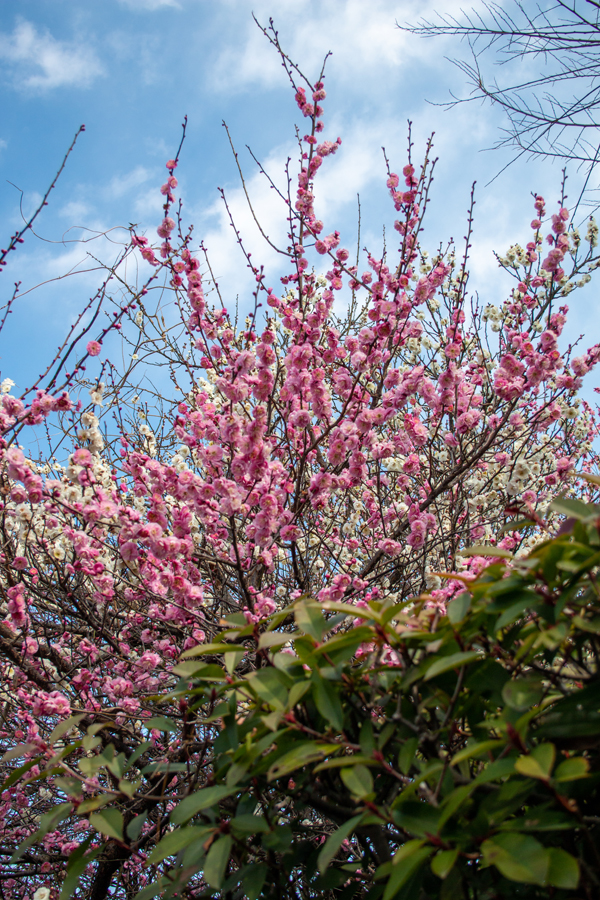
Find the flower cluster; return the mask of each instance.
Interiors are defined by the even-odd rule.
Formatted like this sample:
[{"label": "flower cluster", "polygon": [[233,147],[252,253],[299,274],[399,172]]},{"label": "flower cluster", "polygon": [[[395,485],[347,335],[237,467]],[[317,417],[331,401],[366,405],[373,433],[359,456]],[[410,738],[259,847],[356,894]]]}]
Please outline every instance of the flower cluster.
[{"label": "flower cluster", "polygon": [[[91,403],[41,390],[27,404],[2,383],[1,410],[2,515],[0,659],[4,709],[0,743],[26,742],[29,761],[48,753],[48,735],[59,721],[73,715],[107,726],[116,749],[148,738],[145,759],[191,764],[178,743],[146,724],[153,713],[153,696],[175,684],[174,667],[182,651],[212,640],[226,614],[236,613],[258,630],[264,617],[302,594],[360,605],[384,596],[408,602],[422,592],[431,607],[442,608],[461,581],[439,582],[438,571],[471,577],[486,563],[480,556],[461,563],[460,549],[482,542],[521,553],[540,537],[534,528],[523,533],[510,525],[524,511],[535,524],[558,488],[571,490],[574,469],[594,469],[597,426],[592,409],[576,397],[583,378],[599,361],[600,345],[575,357],[560,344],[568,312],[563,297],[596,267],[597,228],[589,231],[586,245],[568,235],[569,212],[563,205],[550,221],[548,256],[538,254],[545,217],[544,198],[535,197],[534,239],[500,261],[517,279],[504,305],[478,307],[467,295],[466,258],[458,263],[453,245],[430,258],[420,242],[432,167],[428,153],[420,170],[409,160],[400,174],[386,175],[400,252],[367,253],[361,274],[338,230],[328,231],[316,215],[315,179],[342,141],[321,141],[324,86],[319,80],[310,93],[296,86],[296,102],[312,128],[303,140],[296,192],[287,210],[291,264],[278,289],[265,287],[264,273],[250,263],[257,282],[253,311],[241,329],[223,304],[209,304],[210,278],[174,210],[177,160],[168,160],[158,248],[145,236],[132,235],[131,247],[151,267],[151,279],[164,275],[181,314],[182,343],[175,344],[147,306],[147,289],[135,294],[135,356],[160,354],[180,393],[154,412],[134,379],[89,382]],[[37,794],[34,765],[3,793],[0,841],[13,847],[35,830],[37,818],[63,790],[60,780]],[[52,415],[62,416],[71,453],[62,461],[36,461],[15,441],[22,427],[40,425]],[[46,836],[44,853],[31,856],[35,876],[59,871],[88,826],[72,817]],[[129,813],[137,801],[117,785],[100,785],[82,758],[67,765],[77,803],[103,789],[114,791]],[[144,852],[132,841],[127,845],[123,878],[144,884]],[[140,763],[140,782],[152,797],[143,808],[157,811],[144,827],[150,843],[162,801],[149,772]],[[28,896],[30,873],[11,883],[12,896]],[[159,789],[177,797],[179,779],[173,775]],[[102,342],[89,341],[86,354],[98,357]],[[202,753],[210,725],[193,746]],[[119,426],[109,434],[109,412]]]}]

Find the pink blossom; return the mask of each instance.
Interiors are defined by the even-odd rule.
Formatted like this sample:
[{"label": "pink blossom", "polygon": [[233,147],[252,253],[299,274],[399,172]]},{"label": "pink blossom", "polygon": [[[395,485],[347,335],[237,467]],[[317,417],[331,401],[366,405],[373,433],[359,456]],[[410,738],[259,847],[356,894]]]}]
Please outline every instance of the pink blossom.
[{"label": "pink blossom", "polygon": [[[600,345],[571,360],[558,343],[569,313],[560,300],[567,251],[566,209],[551,218],[545,270],[536,274],[539,232],[546,217],[543,197],[536,197],[532,229],[517,237],[528,250],[514,265],[515,280],[500,310],[501,326],[488,345],[476,331],[483,305],[460,290],[463,261],[441,242],[428,267],[422,228],[430,173],[410,163],[387,176],[389,212],[398,220],[379,257],[343,245],[329,206],[322,206],[318,187],[341,143],[320,137],[323,87],[295,91],[298,106],[308,121],[297,178],[281,229],[285,236],[280,287],[269,286],[269,271],[248,251],[246,261],[254,289],[239,301],[247,321],[225,306],[189,228],[173,211],[176,159],[168,161],[156,249],[146,237],[131,234],[131,248],[153,267],[141,266],[139,283],[121,301],[130,334],[152,342],[158,386],[123,379],[117,360],[106,360],[105,375],[111,386],[111,409],[102,421],[102,388],[91,383],[94,414],[85,389],[73,400],[44,378],[20,399],[0,393],[5,620],[7,639],[3,676],[12,693],[5,734],[42,747],[60,717],[83,712],[82,725],[111,722],[107,740],[126,747],[176,680],[181,652],[212,641],[234,622],[250,625],[242,640],[250,645],[271,617],[302,596],[356,605],[358,622],[368,602],[409,601],[423,591],[423,575],[448,570],[456,547],[489,540],[505,521],[513,499],[542,512],[575,469],[595,472],[598,425],[590,405],[574,400],[583,378],[600,361]],[[191,711],[171,698],[175,734],[152,731],[153,759],[170,760],[178,757]],[[44,839],[57,885],[63,878],[59,855],[80,832],[67,819]],[[35,766],[2,802],[28,808],[37,788]],[[425,599],[425,613],[443,609],[465,582],[452,578]],[[154,319],[145,295],[160,284],[175,301],[166,320]],[[38,455],[48,416],[59,411],[51,439],[66,467]],[[185,774],[172,773],[161,785],[166,814],[182,793]],[[382,646],[378,661],[384,666],[400,666],[398,655]],[[469,580],[490,560],[473,558],[461,573]],[[56,800],[35,795],[36,808],[43,815]],[[174,380],[160,404],[151,392],[162,392],[163,376]],[[101,776],[85,779],[88,792],[102,791]],[[192,767],[200,762],[197,740],[188,747]],[[501,545],[515,549],[523,536],[508,534]],[[84,380],[83,365],[63,382]],[[10,820],[12,843],[24,838]],[[99,341],[88,344],[88,355],[100,354]],[[394,567],[403,578],[388,585]],[[363,644],[357,655],[376,649]]]},{"label": "pink blossom", "polygon": [[456,430],[458,434],[467,434],[475,428],[481,419],[481,413],[475,409],[469,409],[458,417],[456,424]]},{"label": "pink blossom", "polygon": [[57,690],[49,692],[41,691],[36,691],[32,710],[34,715],[39,716],[52,716],[65,717],[70,714],[70,704],[66,696]]},{"label": "pink blossom", "polygon": [[83,448],[79,448],[72,454],[73,462],[77,465],[87,466],[91,464],[93,460],[92,456],[89,450]]},{"label": "pink blossom", "polygon": [[157,233],[159,237],[167,239],[175,227],[175,223],[173,219],[169,217],[165,217],[160,225],[157,229]]}]

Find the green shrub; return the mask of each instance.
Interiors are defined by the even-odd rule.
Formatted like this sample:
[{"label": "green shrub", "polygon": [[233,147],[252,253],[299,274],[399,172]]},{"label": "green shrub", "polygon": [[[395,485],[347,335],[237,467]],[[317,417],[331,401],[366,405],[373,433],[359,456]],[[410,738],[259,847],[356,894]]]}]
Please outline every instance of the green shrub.
[{"label": "green shrub", "polygon": [[[599,793],[600,765],[600,601],[595,573],[600,561],[600,507],[559,500],[556,507],[571,516],[571,530],[545,541],[525,559],[494,561],[439,615],[422,596],[408,606],[375,601],[365,608],[300,599],[259,629],[238,613],[225,620],[220,642],[191,649],[175,670],[181,681],[161,703],[167,716],[152,723],[180,735],[172,754],[195,742],[194,768],[165,760],[159,773],[165,800],[163,818],[139,824],[125,793],[91,816],[97,830],[129,847],[143,840],[144,828],[163,829],[164,835],[148,859],[149,882],[138,897],[186,895],[231,898],[363,898],[389,900],[598,897],[600,888]],[[221,729],[197,764],[197,742],[214,723]],[[107,762],[99,756],[96,768],[101,781]],[[91,815],[74,800],[70,812]]]}]

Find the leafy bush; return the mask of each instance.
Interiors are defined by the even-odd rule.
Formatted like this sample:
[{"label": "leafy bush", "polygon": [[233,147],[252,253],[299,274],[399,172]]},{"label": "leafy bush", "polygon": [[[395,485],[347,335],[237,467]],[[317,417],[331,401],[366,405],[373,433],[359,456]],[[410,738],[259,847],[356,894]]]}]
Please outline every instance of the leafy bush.
[{"label": "leafy bush", "polygon": [[[186,752],[186,741],[176,744],[155,771],[167,804],[155,827],[162,836],[146,861],[152,877],[138,897],[189,895],[196,897],[269,898],[325,897],[338,898],[524,898],[597,896],[600,874],[598,797],[600,760],[599,595],[595,572],[600,562],[600,507],[561,499],[554,506],[572,517],[569,530],[540,544],[526,558],[493,561],[449,605],[446,616],[427,606],[426,594],[407,604],[373,601],[360,607],[301,598],[258,627],[237,613],[225,620],[218,641],[189,650],[175,670],[182,681],[160,704],[170,715],[152,721],[155,728],[179,733],[186,722],[189,760],[197,751],[197,731],[218,722],[219,734],[193,769],[171,761]],[[136,844],[140,820],[121,814],[119,800],[99,793],[90,822],[118,846]],[[123,775],[126,760],[105,749],[79,769]],[[58,814],[90,815],[95,800],[77,803],[77,785],[71,805]],[[181,787],[180,776],[188,789],[185,798],[173,802]],[[120,784],[121,793],[133,796],[137,787]],[[64,765],[56,756],[48,768]]]}]

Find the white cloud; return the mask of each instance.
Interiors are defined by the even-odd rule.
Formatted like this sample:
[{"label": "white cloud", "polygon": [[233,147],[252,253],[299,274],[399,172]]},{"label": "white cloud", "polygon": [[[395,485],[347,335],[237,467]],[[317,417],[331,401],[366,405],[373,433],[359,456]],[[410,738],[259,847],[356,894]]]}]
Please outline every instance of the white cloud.
[{"label": "white cloud", "polygon": [[[294,62],[298,62],[309,77],[317,73],[326,54],[331,51],[334,58],[327,63],[327,71],[334,67],[338,77],[358,88],[360,79],[367,73],[369,81],[363,86],[374,92],[375,103],[382,90],[382,79],[386,79],[386,89],[389,93],[389,76],[395,80],[403,76],[406,68],[426,58],[431,65],[432,43],[417,39],[395,27],[398,17],[398,0],[370,0],[368,6],[361,0],[308,0],[300,5],[294,0],[279,0],[274,20],[284,50]],[[222,11],[232,20],[245,25],[240,31],[241,41],[230,41],[218,57],[214,70],[214,87],[228,92],[245,89],[250,85],[277,86],[282,83],[281,62],[275,51],[269,51],[265,44],[265,38],[248,13],[247,0],[222,0]],[[403,19],[415,21],[435,6],[434,0],[425,3],[420,0],[404,0]],[[271,0],[256,0],[252,8],[260,24],[267,27],[273,8]],[[460,0],[445,0],[445,12],[451,13],[460,9]],[[443,58],[441,38],[436,45],[436,58]]]},{"label": "white cloud", "polygon": [[[220,198],[210,205],[200,210],[188,209],[188,218],[196,224],[195,237],[204,242],[214,275],[222,290],[226,305],[232,310],[236,295],[240,295],[240,307],[245,312],[249,305],[255,282],[240,248],[227,211]],[[258,264],[264,266],[266,274],[275,272],[281,274],[282,258],[262,237],[250,210],[242,187],[236,186],[226,191],[227,204],[235,225],[243,240],[245,249],[250,252]],[[276,246],[285,249],[287,245],[286,230],[286,206],[276,192],[270,188],[265,177],[257,173],[246,178],[246,185],[256,217],[264,232]],[[287,158],[293,151],[292,144],[273,150],[265,162],[264,166],[276,183],[280,182]]]},{"label": "white cloud", "polygon": [[35,90],[44,90],[65,86],[88,87],[96,77],[104,74],[104,70],[92,47],[79,41],[66,42],[55,39],[48,31],[39,31],[30,22],[22,20],[16,26],[12,35],[0,34],[0,59],[10,67],[14,87]]},{"label": "white cloud", "polygon": [[146,184],[153,174],[148,168],[139,165],[128,173],[113,177],[104,192],[111,198],[120,198],[134,189]]},{"label": "white cloud", "polygon": [[93,208],[87,202],[80,200],[72,200],[65,204],[59,211],[61,218],[65,219],[72,223],[76,223],[78,221],[87,221],[93,212]]},{"label": "white cloud", "polygon": [[[62,219],[69,221],[74,228],[85,226],[101,231],[96,226],[101,207],[98,201],[104,199],[113,207],[115,203],[130,195],[130,199],[123,205],[126,214],[135,211],[137,215],[144,215],[147,203],[144,199],[140,208],[140,197],[145,198],[143,191],[148,182],[155,174],[151,169],[139,165],[129,171],[116,175],[105,185],[79,184],[76,190],[76,196],[60,208],[59,214]],[[147,195],[154,200],[151,209],[158,223],[160,215],[162,199],[157,184],[147,188]]]},{"label": "white cloud", "polygon": [[159,186],[158,182],[136,193],[133,209],[136,217],[136,221],[144,223],[144,227],[148,227],[147,223],[149,222],[153,235],[156,228],[164,216],[163,208],[164,198],[159,192]]}]

